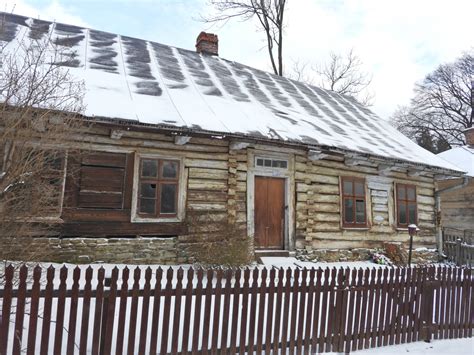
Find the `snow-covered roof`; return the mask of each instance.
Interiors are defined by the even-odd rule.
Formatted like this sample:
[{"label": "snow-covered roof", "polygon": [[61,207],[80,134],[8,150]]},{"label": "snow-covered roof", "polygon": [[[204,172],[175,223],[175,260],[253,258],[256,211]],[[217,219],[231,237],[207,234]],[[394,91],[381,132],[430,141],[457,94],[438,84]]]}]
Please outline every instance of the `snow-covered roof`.
[{"label": "snow-covered roof", "polygon": [[465,146],[456,147],[438,154],[438,156],[450,163],[458,167],[459,170],[465,171],[467,175],[474,177],[474,146],[465,145]]},{"label": "snow-covered roof", "polygon": [[185,128],[205,132],[218,132],[222,134],[236,134],[253,138],[272,139],[319,147],[332,148],[452,170],[457,168],[420,147],[395,129],[386,119],[382,119],[352,98],[300,82],[281,77],[215,56],[202,55],[195,52],[158,43],[90,29],[56,23],[52,23],[10,14],[1,14],[6,21],[0,40],[13,49],[22,38],[37,39],[51,34],[56,44],[63,46],[71,56],[64,64],[76,78],[84,81],[86,90],[85,100],[87,116],[128,120],[160,126]]}]

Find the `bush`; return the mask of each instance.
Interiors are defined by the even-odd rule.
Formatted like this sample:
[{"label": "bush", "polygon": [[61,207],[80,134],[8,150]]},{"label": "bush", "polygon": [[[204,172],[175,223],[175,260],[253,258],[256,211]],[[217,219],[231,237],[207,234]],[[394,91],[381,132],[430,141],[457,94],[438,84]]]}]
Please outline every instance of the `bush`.
[{"label": "bush", "polygon": [[[245,266],[251,264],[254,260],[253,238],[247,236],[246,229],[241,226],[224,221],[219,231],[210,233],[202,232],[195,237],[192,243],[189,247],[189,251],[196,264],[203,267],[223,267],[228,268]],[[199,223],[195,221],[190,223]]]}]

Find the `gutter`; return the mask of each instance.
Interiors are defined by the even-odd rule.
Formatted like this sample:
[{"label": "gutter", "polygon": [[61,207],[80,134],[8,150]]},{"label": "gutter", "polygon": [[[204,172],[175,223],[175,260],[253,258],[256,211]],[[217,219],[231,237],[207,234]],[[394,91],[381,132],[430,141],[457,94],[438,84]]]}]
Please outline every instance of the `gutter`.
[{"label": "gutter", "polygon": [[470,176],[464,176],[462,183],[441,190],[435,191],[435,211],[437,218],[436,222],[437,234],[437,248],[440,258],[443,254],[443,234],[441,226],[441,195],[442,193],[455,191],[463,188],[467,186],[469,182]]}]

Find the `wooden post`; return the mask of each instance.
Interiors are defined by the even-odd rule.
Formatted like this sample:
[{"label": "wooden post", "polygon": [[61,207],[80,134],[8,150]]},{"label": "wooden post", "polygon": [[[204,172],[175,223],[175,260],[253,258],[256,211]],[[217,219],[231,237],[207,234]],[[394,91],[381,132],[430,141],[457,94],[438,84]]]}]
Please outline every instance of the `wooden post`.
[{"label": "wooden post", "polygon": [[432,324],[433,312],[434,290],[435,286],[434,273],[434,267],[432,267],[423,270],[425,275],[422,287],[423,290],[422,295],[422,309],[423,311],[421,316],[422,320],[421,331],[421,337],[424,341],[430,343],[432,336]]},{"label": "wooden post", "polygon": [[456,242],[455,261],[457,266],[461,266],[462,265],[461,254],[461,242],[462,242],[460,238],[457,238],[456,241]]}]

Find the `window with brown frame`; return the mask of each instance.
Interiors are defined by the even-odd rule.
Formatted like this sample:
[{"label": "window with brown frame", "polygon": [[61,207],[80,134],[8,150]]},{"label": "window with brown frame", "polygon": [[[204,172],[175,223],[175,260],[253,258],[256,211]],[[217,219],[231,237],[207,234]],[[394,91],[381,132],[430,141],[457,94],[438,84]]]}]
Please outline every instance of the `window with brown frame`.
[{"label": "window with brown frame", "polygon": [[149,217],[153,218],[162,217],[173,217],[177,216],[178,206],[179,170],[179,161],[162,159],[140,158],[138,196],[138,206],[137,210],[139,215],[143,217]]},{"label": "window with brown frame", "polygon": [[397,217],[397,223],[398,227],[406,228],[408,225],[417,223],[417,209],[416,190],[416,186],[412,185],[400,184],[396,184],[396,195]]},{"label": "window with brown frame", "polygon": [[342,191],[343,225],[345,227],[350,227],[359,228],[367,226],[366,207],[365,182],[364,178],[346,177],[342,177]]}]

